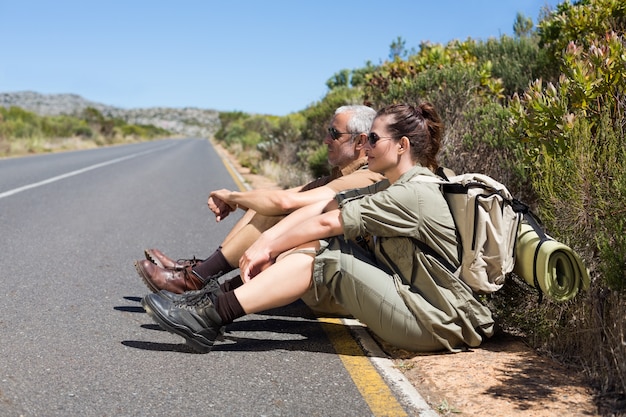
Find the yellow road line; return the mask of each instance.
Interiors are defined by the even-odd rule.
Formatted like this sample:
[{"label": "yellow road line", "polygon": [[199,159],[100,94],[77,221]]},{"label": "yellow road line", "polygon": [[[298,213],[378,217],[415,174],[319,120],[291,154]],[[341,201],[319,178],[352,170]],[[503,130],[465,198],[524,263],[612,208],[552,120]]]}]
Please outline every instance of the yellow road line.
[{"label": "yellow road line", "polygon": [[337,353],[361,394],[375,416],[399,417],[407,414],[376,369],[360,347],[356,342],[340,319],[328,318],[318,318],[327,334]]},{"label": "yellow road line", "polygon": [[240,191],[247,191],[248,187],[242,182],[241,177],[235,170],[231,163],[224,158],[226,157],[221,157],[223,163],[226,168],[235,182]]}]

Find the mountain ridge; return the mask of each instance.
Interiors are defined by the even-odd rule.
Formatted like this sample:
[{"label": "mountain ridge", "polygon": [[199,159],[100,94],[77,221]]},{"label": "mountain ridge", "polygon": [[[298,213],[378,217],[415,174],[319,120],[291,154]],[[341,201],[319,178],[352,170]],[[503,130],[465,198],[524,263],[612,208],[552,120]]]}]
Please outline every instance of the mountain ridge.
[{"label": "mountain ridge", "polygon": [[56,116],[60,115],[79,116],[86,108],[91,107],[96,109],[104,116],[110,118],[119,118],[130,124],[153,125],[167,130],[178,135],[193,137],[211,137],[219,128],[220,124],[218,111],[210,109],[203,109],[191,107],[177,108],[158,107],[125,109],[88,100],[79,95],[70,93],[52,94],[44,94],[31,91],[19,91],[0,93],[0,106],[8,108],[15,106],[42,116]]}]

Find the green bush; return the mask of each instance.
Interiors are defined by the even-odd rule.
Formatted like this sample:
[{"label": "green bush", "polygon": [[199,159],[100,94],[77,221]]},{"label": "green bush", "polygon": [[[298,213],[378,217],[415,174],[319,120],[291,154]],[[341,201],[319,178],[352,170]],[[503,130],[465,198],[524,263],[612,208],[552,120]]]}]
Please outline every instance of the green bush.
[{"label": "green bush", "polygon": [[74,117],[66,116],[53,116],[41,118],[40,124],[41,126],[41,136],[48,138],[66,138],[76,136],[91,137],[93,132],[86,121]]},{"label": "green bush", "polygon": [[502,80],[505,96],[509,97],[526,89],[530,81],[540,78],[546,80],[551,80],[554,76],[555,70],[551,67],[547,50],[539,47],[537,36],[514,38],[503,36],[498,39],[492,38],[484,42],[469,43],[471,53],[478,58],[478,63],[491,62],[491,75]]},{"label": "green bush", "polygon": [[233,123],[241,120],[242,119],[250,117],[249,115],[245,113],[240,111],[234,112],[220,112],[218,116],[220,123],[220,129],[215,133],[214,138],[219,141],[223,141],[226,142],[226,138]]},{"label": "green bush", "polygon": [[541,43],[554,54],[554,61],[561,74],[557,81],[544,83],[537,79],[523,94],[514,97],[511,103],[512,135],[524,143],[524,160],[535,190],[540,199],[539,212],[552,235],[577,250],[586,261],[592,280],[590,290],[563,306],[551,306],[541,313],[548,317],[560,317],[553,330],[547,338],[537,329],[529,328],[529,333],[536,337],[536,344],[567,359],[569,363],[578,362],[601,392],[626,395],[625,371],[626,349],[623,342],[626,326],[623,317],[626,307],[626,240],[624,236],[623,208],[626,204],[626,140],[625,136],[626,56],[624,29],[626,4],[620,1],[604,0],[590,0],[573,4],[562,4],[540,26]]},{"label": "green bush", "polygon": [[566,1],[561,2],[553,13],[538,24],[539,47],[546,49],[549,57],[554,57],[553,65],[558,67],[561,54],[567,49],[569,44],[573,42],[582,47],[587,48],[598,39],[610,32],[623,34],[626,30],[626,3],[621,0],[581,0],[573,4]]},{"label": "green bush", "polygon": [[321,145],[315,151],[311,153],[308,159],[308,166],[310,171],[314,177],[321,177],[328,174],[328,147]]},{"label": "green bush", "polygon": [[[362,103],[362,96],[359,90],[346,87],[337,87],[330,91],[324,99],[312,104],[302,111],[281,117],[264,115],[253,116],[238,112],[228,112],[220,113],[221,129],[215,134],[215,139],[222,142],[231,150],[235,145],[243,149],[255,149],[259,154],[259,158],[253,158],[248,154],[245,159],[248,164],[257,161],[271,161],[283,167],[285,175],[278,174],[280,185],[288,187],[300,185],[312,178],[328,174],[329,168],[324,152],[319,150],[326,133],[326,129],[335,109],[343,105]],[[299,181],[296,185],[293,181]]]},{"label": "green bush", "polygon": [[169,134],[167,130],[151,125],[128,125],[124,123],[118,127],[120,133],[124,136],[130,136],[147,139],[161,136],[165,136]]}]

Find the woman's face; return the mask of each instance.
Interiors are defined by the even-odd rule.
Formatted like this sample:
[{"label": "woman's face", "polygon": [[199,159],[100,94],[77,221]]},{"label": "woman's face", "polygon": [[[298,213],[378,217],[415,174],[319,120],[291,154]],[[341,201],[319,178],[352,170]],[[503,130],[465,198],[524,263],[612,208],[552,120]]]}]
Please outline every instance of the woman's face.
[{"label": "woman's face", "polygon": [[368,168],[372,171],[380,173],[384,175],[388,171],[396,167],[399,162],[399,156],[397,151],[399,144],[391,135],[387,128],[391,117],[389,114],[375,118],[372,124],[368,140],[365,146],[365,149],[368,160]]}]

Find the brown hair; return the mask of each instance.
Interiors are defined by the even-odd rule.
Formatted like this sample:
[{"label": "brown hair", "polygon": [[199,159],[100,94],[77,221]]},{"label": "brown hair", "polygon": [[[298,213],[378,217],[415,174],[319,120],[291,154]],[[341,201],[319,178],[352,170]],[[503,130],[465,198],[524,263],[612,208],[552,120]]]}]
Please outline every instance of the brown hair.
[{"label": "brown hair", "polygon": [[431,103],[423,103],[417,106],[406,104],[395,104],[387,106],[378,111],[376,117],[388,115],[392,119],[387,127],[397,141],[403,136],[407,137],[410,141],[412,157],[423,166],[435,171],[438,167],[437,155],[440,149],[441,143],[443,136],[444,125],[434,107]]}]

